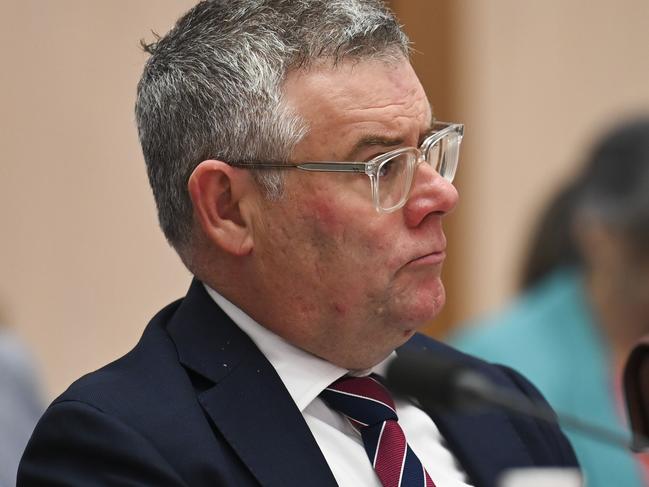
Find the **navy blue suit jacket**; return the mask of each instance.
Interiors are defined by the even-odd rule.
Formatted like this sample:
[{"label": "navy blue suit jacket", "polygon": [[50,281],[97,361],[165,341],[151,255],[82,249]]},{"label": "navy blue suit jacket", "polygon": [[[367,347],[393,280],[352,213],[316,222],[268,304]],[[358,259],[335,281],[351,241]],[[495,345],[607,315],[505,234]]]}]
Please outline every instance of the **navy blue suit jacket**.
[{"label": "navy blue suit jacket", "polygon": [[[273,367],[253,343],[211,299],[200,282],[194,281],[186,297],[164,308],[153,318],[136,347],[124,357],[78,380],[49,407],[36,428],[24,454],[18,473],[18,486],[209,486],[333,487],[337,484],[307,425]],[[476,486],[493,486],[502,470],[513,467],[577,465],[574,455],[563,434],[554,426],[495,411],[477,415],[439,414],[433,418],[450,447]],[[471,364],[498,383],[540,401],[540,394],[516,372],[474,359],[426,337],[417,336],[404,346],[448,354]]]}]

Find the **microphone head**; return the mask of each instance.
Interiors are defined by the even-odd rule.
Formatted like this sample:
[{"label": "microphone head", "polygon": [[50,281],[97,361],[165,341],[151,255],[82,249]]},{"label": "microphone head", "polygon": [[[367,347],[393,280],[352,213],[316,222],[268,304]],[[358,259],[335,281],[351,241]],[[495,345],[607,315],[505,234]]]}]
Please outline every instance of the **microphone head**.
[{"label": "microphone head", "polygon": [[445,409],[471,411],[484,408],[483,395],[490,387],[488,381],[465,365],[445,355],[419,352],[415,351],[401,351],[395,359],[390,362],[387,369],[386,378],[391,391],[398,395],[414,397],[418,399],[423,406],[435,409]]}]

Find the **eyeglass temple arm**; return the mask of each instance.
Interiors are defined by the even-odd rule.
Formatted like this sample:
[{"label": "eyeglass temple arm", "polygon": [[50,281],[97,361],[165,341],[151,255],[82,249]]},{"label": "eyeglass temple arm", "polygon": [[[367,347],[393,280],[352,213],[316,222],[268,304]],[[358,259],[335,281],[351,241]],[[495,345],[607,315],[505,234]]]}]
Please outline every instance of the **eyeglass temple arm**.
[{"label": "eyeglass temple arm", "polygon": [[299,169],[308,171],[323,172],[345,172],[366,173],[366,163],[348,163],[329,161],[306,161],[308,162],[279,164],[280,163],[248,163],[244,162],[240,163],[230,163],[230,166],[251,169]]}]

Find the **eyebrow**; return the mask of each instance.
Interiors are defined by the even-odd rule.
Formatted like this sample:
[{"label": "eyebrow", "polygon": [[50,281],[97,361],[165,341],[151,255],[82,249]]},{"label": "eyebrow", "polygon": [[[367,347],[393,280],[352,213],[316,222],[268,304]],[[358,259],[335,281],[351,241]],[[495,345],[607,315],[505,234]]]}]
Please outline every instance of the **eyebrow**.
[{"label": "eyebrow", "polygon": [[388,148],[398,146],[404,144],[404,139],[400,137],[393,138],[376,135],[367,135],[358,140],[345,159],[346,160],[350,161],[358,159],[358,154],[367,148],[375,146]]},{"label": "eyebrow", "polygon": [[[367,148],[375,146],[387,148],[392,147],[396,147],[404,144],[405,139],[401,137],[387,137],[371,134],[363,137],[357,141],[345,159],[347,161],[352,161],[358,159],[358,154]],[[430,131],[435,124],[436,120],[431,108],[431,118],[428,127],[425,132]]]}]

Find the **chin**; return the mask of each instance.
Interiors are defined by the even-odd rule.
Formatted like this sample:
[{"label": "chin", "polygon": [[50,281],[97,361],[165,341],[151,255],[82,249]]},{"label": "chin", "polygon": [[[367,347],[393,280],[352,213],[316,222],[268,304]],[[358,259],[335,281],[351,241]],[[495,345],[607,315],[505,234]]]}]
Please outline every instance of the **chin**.
[{"label": "chin", "polygon": [[398,321],[403,323],[405,329],[417,329],[434,319],[440,313],[444,306],[446,299],[444,287],[439,280],[438,285],[431,289],[423,290],[416,294],[410,296],[410,299],[403,303],[405,305],[401,315],[402,319]]},{"label": "chin", "polygon": [[429,322],[437,316],[443,308],[446,301],[446,294],[443,283],[439,276],[435,276],[427,279],[423,282],[412,283],[399,289],[397,293],[392,295],[397,299],[393,299],[391,309],[392,323],[399,323],[402,330],[419,328]]}]

